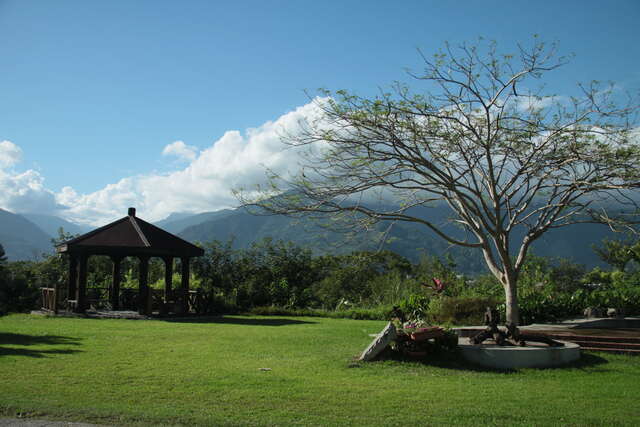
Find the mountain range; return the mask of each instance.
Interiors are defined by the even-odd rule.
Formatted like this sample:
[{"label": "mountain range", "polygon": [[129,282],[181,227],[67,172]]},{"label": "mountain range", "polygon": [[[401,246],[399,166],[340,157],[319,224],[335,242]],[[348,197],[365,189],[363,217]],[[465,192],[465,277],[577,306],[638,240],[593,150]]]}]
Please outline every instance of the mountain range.
[{"label": "mountain range", "polygon": [[[222,211],[197,224],[192,224],[178,231],[178,235],[190,241],[207,242],[213,240],[225,242],[232,239],[234,248],[246,248],[254,242],[268,237],[292,242],[310,249],[316,254],[334,254],[347,253],[357,250],[371,250],[388,249],[416,262],[424,255],[443,256],[448,253],[455,261],[458,272],[470,274],[482,272],[486,269],[482,255],[478,250],[451,245],[422,224],[409,222],[379,223],[367,231],[355,230],[346,233],[335,231],[319,222],[306,218],[294,218],[279,216],[255,216],[242,209],[232,211]],[[603,239],[617,237],[607,227],[595,224],[579,224],[550,231],[532,245],[530,252],[538,256],[565,258],[590,268],[603,265],[593,250],[593,246],[600,244]],[[465,232],[448,221],[450,211],[444,206],[414,208],[413,215],[428,219],[439,226],[449,234],[461,239],[465,237]],[[523,237],[521,233],[513,235],[515,239]],[[171,221],[165,226],[173,227]]]},{"label": "mountain range", "polygon": [[[417,263],[423,254],[441,256],[449,253],[456,263],[458,271],[465,273],[477,273],[485,269],[480,251],[450,245],[425,226],[415,223],[400,222],[392,224],[379,223],[363,233],[352,229],[348,232],[337,231],[325,223],[307,218],[296,218],[268,215],[256,216],[241,208],[195,214],[185,213],[175,213],[154,224],[191,242],[231,241],[234,248],[241,249],[265,238],[288,241],[312,250],[316,254],[336,254],[347,253],[357,250],[370,250],[389,249]],[[88,227],[72,223],[58,217],[38,214],[16,214],[0,209],[0,241],[10,261],[38,259],[42,254],[54,252],[51,239],[58,236],[58,231],[61,227],[68,233],[79,234],[89,231]],[[536,255],[567,258],[591,268],[601,264],[591,247],[600,243],[602,239],[615,237],[605,226],[583,224],[551,231],[533,245],[532,250]],[[411,213],[440,225],[450,233],[460,238],[464,237],[464,232],[447,222],[448,210],[445,206],[429,208],[422,207]]]},{"label": "mountain range", "polygon": [[24,260],[36,260],[40,258],[42,254],[52,252],[53,247],[51,240],[52,236],[46,233],[34,223],[23,216],[0,209],[0,242],[4,250],[9,261]]}]

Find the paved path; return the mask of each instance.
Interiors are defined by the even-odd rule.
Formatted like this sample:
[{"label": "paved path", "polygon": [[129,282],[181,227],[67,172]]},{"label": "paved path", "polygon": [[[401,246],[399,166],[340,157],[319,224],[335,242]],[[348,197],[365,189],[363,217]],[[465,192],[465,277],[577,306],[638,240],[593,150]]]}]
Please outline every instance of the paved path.
[{"label": "paved path", "polygon": [[27,418],[0,418],[0,427],[99,427],[99,425],[93,424],[75,422],[57,421],[42,420]]}]

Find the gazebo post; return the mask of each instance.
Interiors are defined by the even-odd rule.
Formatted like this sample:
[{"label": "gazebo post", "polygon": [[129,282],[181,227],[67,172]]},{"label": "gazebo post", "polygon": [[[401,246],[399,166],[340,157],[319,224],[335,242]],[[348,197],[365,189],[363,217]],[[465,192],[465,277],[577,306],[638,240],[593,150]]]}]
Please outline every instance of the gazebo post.
[{"label": "gazebo post", "polygon": [[111,298],[111,302],[112,310],[119,310],[119,297],[121,278],[121,262],[123,258],[120,256],[112,256],[111,259],[113,263],[112,277]]},{"label": "gazebo post", "polygon": [[190,257],[181,257],[181,293],[183,297],[181,303],[182,301],[182,309],[183,313],[189,313],[189,279],[190,273],[189,269]]},{"label": "gazebo post", "polygon": [[173,266],[173,257],[162,257],[165,264],[165,283],[164,298],[164,302],[167,303],[172,299],[172,288]]},{"label": "gazebo post", "polygon": [[77,256],[74,254],[69,254],[70,259],[69,260],[69,271],[68,280],[67,293],[66,300],[74,300],[78,297],[76,296],[77,288],[77,283],[78,267]]},{"label": "gazebo post", "polygon": [[77,306],[76,311],[79,313],[84,313],[86,310],[87,300],[86,296],[87,280],[87,270],[88,256],[84,254],[81,254],[79,261],[78,283],[77,290]]},{"label": "gazebo post", "polygon": [[53,312],[56,316],[58,313],[58,303],[60,290],[61,284],[59,281],[56,281],[54,285],[53,300]]},{"label": "gazebo post", "polygon": [[151,310],[150,309],[150,291],[148,285],[148,271],[149,257],[145,256],[139,256],[139,301],[138,306],[139,314],[149,315]]}]

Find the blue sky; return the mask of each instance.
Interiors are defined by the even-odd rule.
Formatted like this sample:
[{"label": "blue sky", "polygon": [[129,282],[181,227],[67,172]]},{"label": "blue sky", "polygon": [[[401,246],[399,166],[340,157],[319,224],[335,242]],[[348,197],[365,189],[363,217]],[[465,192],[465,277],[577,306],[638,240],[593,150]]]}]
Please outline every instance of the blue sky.
[{"label": "blue sky", "polygon": [[611,80],[628,90],[640,89],[640,1],[635,1],[374,1],[48,1],[0,0],[0,207],[16,212],[34,211],[97,224],[124,215],[128,204],[137,206],[141,216],[155,221],[174,211],[215,210],[233,205],[231,186],[259,181],[267,157],[278,155],[279,167],[296,162],[280,155],[273,123],[286,123],[302,113],[317,88],[348,89],[363,95],[372,95],[395,80],[409,81],[404,68],[420,70],[419,48],[429,55],[446,42],[472,41],[479,36],[496,40],[507,50],[537,34],[546,41],[559,41],[561,54],[576,54],[574,61],[544,78],[552,93],[575,94],[577,81]]}]

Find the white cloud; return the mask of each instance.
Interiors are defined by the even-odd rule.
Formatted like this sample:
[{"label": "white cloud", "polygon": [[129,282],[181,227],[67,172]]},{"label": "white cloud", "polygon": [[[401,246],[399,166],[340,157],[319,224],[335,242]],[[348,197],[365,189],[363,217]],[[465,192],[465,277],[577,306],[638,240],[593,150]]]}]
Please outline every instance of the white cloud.
[{"label": "white cloud", "polygon": [[7,168],[12,166],[18,163],[21,159],[22,155],[22,151],[17,145],[10,141],[6,140],[0,142],[0,168]]},{"label": "white cloud", "polygon": [[561,96],[544,96],[546,97],[527,95],[521,95],[514,98],[519,112],[531,112],[538,111],[553,107],[554,105],[561,104],[565,104],[568,102],[568,98]]},{"label": "white cloud", "polygon": [[10,170],[21,158],[21,150],[17,145],[7,141],[0,142],[0,207],[16,212],[33,212],[53,214],[77,222],[95,225],[103,225],[125,215],[128,207],[136,207],[139,215],[146,220],[155,221],[163,218],[174,212],[202,212],[234,207],[238,204],[231,191],[236,188],[250,189],[266,181],[265,170],[268,169],[286,178],[299,171],[300,152],[289,148],[281,142],[281,135],[299,133],[306,120],[313,122],[321,117],[321,111],[315,103],[311,102],[258,127],[247,129],[244,133],[234,130],[228,131],[209,146],[199,152],[180,141],[167,145],[163,151],[164,155],[177,155],[190,160],[187,166],[173,172],[162,174],[142,174],[123,178],[118,181],[92,193],[80,194],[71,187],[65,187],[55,194],[44,186],[44,177],[34,169],[20,173]]},{"label": "white cloud", "polygon": [[58,214],[72,221],[101,225],[125,215],[128,207],[135,206],[140,217],[152,221],[161,219],[173,212],[201,212],[234,207],[238,204],[232,193],[232,189],[240,187],[250,188],[257,184],[265,182],[265,172],[266,168],[282,174],[295,173],[298,167],[298,153],[285,147],[280,139],[282,134],[299,132],[302,121],[319,117],[320,111],[313,102],[281,116],[275,121],[269,121],[258,127],[246,130],[244,134],[236,130],[228,131],[210,146],[196,154],[196,150],[180,141],[167,145],[163,151],[165,155],[177,155],[192,161],[184,168],[167,174],[150,174],[127,177],[98,191],[87,194],[79,194],[69,186],[56,195],[56,203],[68,207]]},{"label": "white cloud", "polygon": [[56,203],[54,194],[44,186],[44,178],[38,171],[31,169],[21,172],[17,172],[12,168],[22,160],[22,151],[19,146],[8,140],[0,141],[0,207],[13,212],[50,212],[56,210],[58,207]]},{"label": "white cloud", "polygon": [[176,141],[172,143],[167,145],[162,151],[162,155],[167,156],[175,156],[183,160],[192,161],[196,159],[197,155],[197,147],[191,146],[186,145],[183,141]]},{"label": "white cloud", "polygon": [[52,212],[59,208],[56,202],[54,193],[44,187],[44,177],[37,171],[31,169],[21,173],[17,173],[0,170],[0,207],[13,212],[30,212],[45,213]]},{"label": "white cloud", "polygon": [[202,212],[234,207],[238,204],[231,190],[239,187],[250,188],[266,181],[266,168],[285,176],[298,170],[299,153],[286,147],[281,140],[282,133],[293,134],[300,132],[300,125],[306,120],[314,120],[320,117],[320,109],[312,102],[283,115],[274,121],[269,121],[256,128],[247,129],[244,133],[234,130],[228,131],[201,152],[179,140],[164,147],[162,155],[174,155],[189,162],[185,168],[164,174],[142,174],[123,178],[118,181],[92,193],[80,194],[71,187],[65,187],[56,194],[44,186],[44,178],[38,171],[30,170],[20,173],[8,170],[20,161],[22,150],[14,143],[7,141],[0,142],[0,207],[15,212],[34,212],[56,215],[72,221],[99,226],[126,215],[127,207],[136,207],[139,216],[152,222],[163,218],[174,212]]}]

